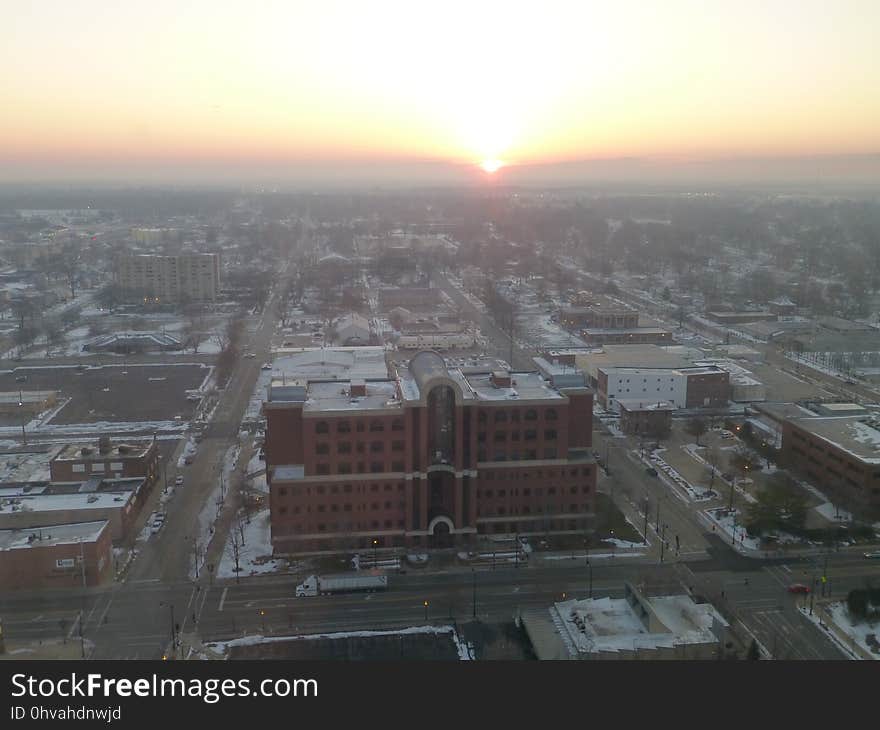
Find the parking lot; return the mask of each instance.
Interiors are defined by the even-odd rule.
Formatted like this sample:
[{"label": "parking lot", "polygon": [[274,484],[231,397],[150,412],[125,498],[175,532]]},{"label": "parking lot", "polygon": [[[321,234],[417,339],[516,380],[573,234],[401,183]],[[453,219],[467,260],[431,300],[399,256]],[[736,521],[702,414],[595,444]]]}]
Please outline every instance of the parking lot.
[{"label": "parking lot", "polygon": [[[90,423],[105,421],[124,422],[190,420],[199,402],[187,399],[186,391],[198,389],[211,370],[206,364],[188,364],[78,366],[24,367],[0,373],[3,391],[57,390],[59,402],[70,399],[51,419],[52,424],[67,424]],[[11,415],[1,425],[19,425],[21,420]]]}]

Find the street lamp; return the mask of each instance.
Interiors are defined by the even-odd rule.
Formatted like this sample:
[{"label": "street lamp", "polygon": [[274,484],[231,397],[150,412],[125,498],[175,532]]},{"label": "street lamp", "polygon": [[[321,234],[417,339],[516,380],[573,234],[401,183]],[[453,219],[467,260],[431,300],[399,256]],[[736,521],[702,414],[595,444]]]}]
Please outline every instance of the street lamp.
[{"label": "street lamp", "polygon": [[377,550],[378,540],[374,538],[372,542],[373,548],[373,566],[374,570],[377,566]]},{"label": "street lamp", "polygon": [[27,447],[27,442],[25,425],[23,405],[23,394],[21,389],[20,391],[20,395],[18,404],[21,423],[23,441],[23,445]]},{"label": "street lamp", "polygon": [[584,542],[585,548],[585,566],[587,567],[589,576],[589,597],[592,598],[593,588],[592,566],[589,557],[589,540],[585,538]]},{"label": "street lamp", "polygon": [[424,604],[425,614],[425,620],[427,623],[428,617],[428,610],[429,602],[425,599],[423,606]]}]

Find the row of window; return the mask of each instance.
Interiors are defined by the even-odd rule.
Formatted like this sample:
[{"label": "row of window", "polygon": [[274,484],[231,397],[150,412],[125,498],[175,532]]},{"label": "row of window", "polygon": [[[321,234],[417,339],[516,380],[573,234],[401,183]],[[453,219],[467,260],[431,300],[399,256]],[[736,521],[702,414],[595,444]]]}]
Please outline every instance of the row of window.
[{"label": "row of window", "polygon": [[[504,516],[508,514],[513,515],[544,514],[553,514],[566,511],[563,505],[556,507],[547,506],[546,508],[540,505],[533,508],[528,505],[514,506],[508,511],[506,507],[500,505],[498,506],[478,507],[477,515],[485,517]],[[583,505],[569,504],[567,509],[571,513],[583,512]]]},{"label": "row of window", "polygon": [[[351,503],[337,504],[335,503],[327,505],[323,504],[316,505],[314,512],[319,513],[329,512],[333,513],[344,512],[376,512],[383,509],[387,511],[394,508],[392,501],[386,501],[384,504],[376,502],[370,503]],[[295,505],[290,508],[293,514],[308,513],[313,512],[312,507],[308,505],[303,508],[299,505]],[[282,515],[288,514],[288,505],[282,505],[278,507],[278,513]],[[406,503],[402,501],[397,503],[397,508],[401,510],[406,510]]]},{"label": "row of window", "polygon": [[[493,409],[492,414],[492,420],[494,423],[519,422],[521,411],[519,409],[508,412],[502,409]],[[522,420],[529,421],[536,421],[539,419],[538,412],[534,409],[526,409],[522,414]],[[558,420],[558,415],[555,409],[549,408],[543,411],[543,416],[545,421],[554,421]],[[478,424],[486,424],[489,420],[489,416],[487,410],[480,410],[478,414]]]},{"label": "row of window", "polygon": [[[91,473],[105,473],[107,466],[107,462],[91,463]],[[72,472],[77,473],[82,473],[86,472],[86,464],[72,464]],[[113,471],[117,471],[121,472],[123,469],[123,463],[119,462],[113,462],[109,464],[109,469]]]},{"label": "row of window", "polygon": [[[352,429],[351,423],[346,420],[336,422],[335,429],[336,433],[351,433]],[[373,420],[369,422],[369,432],[385,432],[385,422],[378,420]],[[330,432],[330,424],[325,421],[318,421],[315,425],[315,433],[320,434],[326,434]],[[404,431],[404,425],[403,421],[399,419],[395,419],[391,424],[390,430],[396,432],[400,432]],[[365,432],[367,429],[363,420],[358,420],[355,424],[355,428],[356,432]]]},{"label": "row of window", "polygon": [[[382,453],[385,449],[385,443],[382,441],[374,441],[367,444],[367,442],[359,441],[354,444],[356,453],[365,453],[369,445],[369,453]],[[336,454],[352,454],[352,442],[343,441],[336,444]],[[331,450],[331,444],[327,442],[316,443],[315,453],[319,455],[328,455]],[[391,442],[391,451],[396,452],[401,452],[405,450],[405,445],[404,441],[395,440]]]},{"label": "row of window", "polygon": [[[522,451],[514,449],[509,452],[505,451],[494,451],[491,455],[491,461],[499,462],[510,461],[525,461],[543,459],[554,459],[558,458],[558,453],[556,448],[544,448],[541,453],[544,455],[540,456],[538,450],[534,449],[529,449]],[[489,453],[484,449],[478,449],[477,459],[482,462],[490,460]]]},{"label": "row of window", "polygon": [[[532,441],[537,440],[538,434],[537,429],[526,429],[521,433],[518,431],[509,431],[497,430],[493,432],[493,441],[497,443],[504,442],[508,439],[508,434],[511,441],[516,442],[520,441],[521,437],[525,441]],[[545,429],[543,433],[544,439],[548,441],[555,441],[558,437],[558,432],[554,429]],[[487,438],[486,431],[479,431],[477,439],[479,443],[485,443]]]},{"label": "row of window", "polygon": [[[336,466],[335,474],[344,475],[370,473],[383,473],[387,471],[384,462],[371,462],[368,470],[366,462],[358,462],[355,464],[348,462],[340,462]],[[331,470],[330,464],[324,463],[320,463],[316,465],[316,475],[331,475]],[[390,468],[390,472],[405,472],[405,465],[403,461],[392,461]]]},{"label": "row of window", "polygon": [[368,523],[297,523],[292,526],[295,532],[305,534],[319,532],[350,532],[354,530],[373,529],[393,529],[396,524],[397,529],[405,529],[405,522],[401,520],[394,521],[390,520],[386,520],[382,523],[376,519]]},{"label": "row of window", "polygon": [[[394,485],[387,483],[386,484],[354,485],[349,484],[341,485],[316,485],[313,489],[312,487],[280,487],[275,490],[276,495],[284,497],[288,495],[289,492],[291,496],[311,495],[314,488],[315,494],[320,495],[346,493],[344,494],[356,493],[362,494],[367,492],[376,493],[380,491],[390,492],[395,489]],[[403,492],[405,488],[403,483],[401,482],[396,485],[397,492]]]},{"label": "row of window", "polygon": [[[545,493],[545,488],[541,487],[533,488],[526,487],[521,489],[510,489],[510,496],[517,497],[521,496],[526,497],[536,496],[537,497],[543,497]],[[477,489],[477,498],[492,498],[494,497],[503,498],[509,495],[507,489],[499,489],[495,490],[491,489]],[[568,488],[568,493],[573,495],[579,493],[588,494],[590,490],[589,484],[581,486],[572,486]],[[557,487],[551,486],[546,488],[546,495],[553,496],[557,494]],[[559,491],[560,495],[565,494],[565,488],[560,486]]]}]

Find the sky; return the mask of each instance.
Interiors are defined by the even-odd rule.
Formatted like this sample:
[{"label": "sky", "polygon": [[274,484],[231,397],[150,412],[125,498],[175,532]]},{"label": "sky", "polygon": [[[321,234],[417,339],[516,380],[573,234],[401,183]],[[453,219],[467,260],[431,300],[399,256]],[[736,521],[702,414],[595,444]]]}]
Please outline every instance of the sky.
[{"label": "sky", "polygon": [[324,173],[370,176],[391,173],[490,175],[483,168],[512,172],[594,163],[604,170],[620,159],[628,170],[711,169],[715,164],[753,169],[743,161],[806,161],[804,170],[834,159],[835,170],[880,170],[880,63],[877,50],[880,4],[875,0],[654,0],[503,2],[476,0],[343,2],[339,0],[186,0],[0,0],[0,99],[0,180],[118,176],[124,178],[319,176]]}]

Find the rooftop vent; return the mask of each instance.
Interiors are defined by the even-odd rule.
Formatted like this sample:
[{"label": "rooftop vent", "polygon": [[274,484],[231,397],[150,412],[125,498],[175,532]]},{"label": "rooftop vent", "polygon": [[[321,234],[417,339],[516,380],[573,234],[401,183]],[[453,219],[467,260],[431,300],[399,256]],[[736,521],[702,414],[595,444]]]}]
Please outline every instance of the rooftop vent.
[{"label": "rooftop vent", "polygon": [[500,370],[496,370],[491,373],[490,381],[495,388],[507,388],[511,387],[511,380],[509,371]]}]

